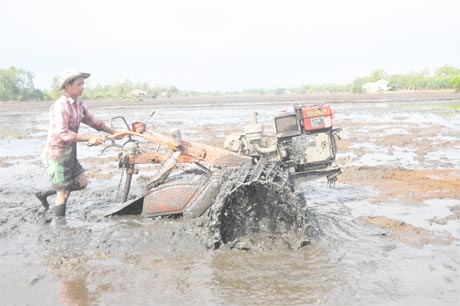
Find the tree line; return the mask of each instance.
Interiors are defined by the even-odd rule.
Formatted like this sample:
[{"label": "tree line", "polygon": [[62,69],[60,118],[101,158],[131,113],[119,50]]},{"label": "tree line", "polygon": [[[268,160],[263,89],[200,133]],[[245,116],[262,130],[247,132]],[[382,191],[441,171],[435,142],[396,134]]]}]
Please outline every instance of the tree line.
[{"label": "tree line", "polygon": [[[173,85],[152,85],[147,82],[133,82],[128,79],[122,82],[118,82],[106,85],[86,86],[82,99],[133,99],[186,96],[215,95],[275,95],[321,93],[361,93],[363,84],[383,79],[387,80],[390,90],[430,90],[453,89],[460,92],[460,67],[445,65],[438,68],[432,73],[427,69],[416,72],[389,75],[383,68],[372,71],[370,75],[356,78],[352,83],[343,85],[337,84],[310,84],[289,88],[259,88],[245,89],[238,91],[205,91],[181,90]],[[47,101],[57,99],[61,93],[58,89],[59,83],[59,77],[54,77],[50,90],[43,90],[35,88],[33,81],[34,77],[33,73],[13,66],[5,69],[0,68],[0,101]]]}]

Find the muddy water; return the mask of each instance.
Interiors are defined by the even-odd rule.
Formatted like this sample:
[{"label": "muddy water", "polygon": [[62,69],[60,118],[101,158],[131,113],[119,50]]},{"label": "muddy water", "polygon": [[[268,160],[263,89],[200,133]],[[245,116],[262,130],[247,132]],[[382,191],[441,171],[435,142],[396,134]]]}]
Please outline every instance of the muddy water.
[{"label": "muddy water", "polygon": [[[460,301],[460,198],[454,190],[439,184],[439,176],[455,185],[460,165],[460,100],[411,102],[381,100],[332,103],[336,113],[336,125],[344,128],[339,160],[347,169],[333,188],[328,188],[325,181],[319,180],[301,186],[310,210],[316,217],[321,233],[309,246],[298,250],[278,249],[270,251],[207,250],[201,245],[206,231],[198,220],[157,220],[134,217],[103,218],[103,213],[118,202],[115,197],[120,178],[116,163],[117,150],[111,150],[101,156],[98,149],[79,145],[80,158],[91,180],[88,190],[71,194],[66,220],[53,219],[51,212],[42,211],[31,192],[48,186],[38,156],[45,139],[48,116],[46,107],[26,108],[20,111],[1,105],[0,138],[0,305],[249,305],[254,304],[293,305],[458,305]],[[157,110],[150,127],[161,131],[176,127],[181,128],[184,139],[222,144],[226,134],[239,130],[250,121],[250,111],[258,111],[260,120],[270,128],[269,117],[281,109],[291,109],[291,101],[269,102],[251,100],[251,104],[243,101],[228,104],[197,101],[179,104],[144,102],[133,110],[125,105],[93,105],[92,110],[105,120],[123,113],[129,121],[145,119],[152,110]],[[408,187],[398,189],[390,183],[396,170],[408,175],[425,171],[432,181],[412,185],[399,178]],[[145,175],[155,169],[143,167],[133,186],[133,195],[139,192]],[[439,193],[417,186],[434,186],[438,186]]]}]

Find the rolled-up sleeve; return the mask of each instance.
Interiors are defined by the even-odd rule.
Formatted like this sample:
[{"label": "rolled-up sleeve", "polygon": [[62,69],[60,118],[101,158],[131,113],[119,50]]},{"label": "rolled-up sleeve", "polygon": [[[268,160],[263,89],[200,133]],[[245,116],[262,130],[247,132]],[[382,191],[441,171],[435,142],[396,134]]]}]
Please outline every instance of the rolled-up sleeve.
[{"label": "rolled-up sleeve", "polygon": [[56,135],[58,135],[61,140],[65,142],[71,143],[72,142],[76,142],[77,134],[69,129],[69,123],[70,115],[64,104],[60,103],[55,104],[51,111],[51,116],[50,120]]},{"label": "rolled-up sleeve", "polygon": [[84,116],[82,120],[83,123],[99,131],[103,130],[105,126],[104,122],[101,120],[95,117],[85,104],[82,102],[81,104],[83,111]]}]

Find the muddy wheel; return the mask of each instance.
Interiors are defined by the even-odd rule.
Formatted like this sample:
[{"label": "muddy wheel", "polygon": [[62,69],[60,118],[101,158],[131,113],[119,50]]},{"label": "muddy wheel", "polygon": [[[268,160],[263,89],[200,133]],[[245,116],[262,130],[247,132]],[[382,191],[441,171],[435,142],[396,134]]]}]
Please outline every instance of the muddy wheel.
[{"label": "muddy wheel", "polygon": [[[246,178],[241,183],[241,176],[245,174],[245,167],[235,171],[230,178],[224,185],[214,204],[210,207],[208,214],[210,221],[210,239],[208,243],[209,247],[216,249],[223,245],[227,245],[232,248],[247,249],[269,249],[273,246],[281,244],[291,248],[297,248],[304,245],[308,239],[307,234],[308,223],[306,205],[303,195],[292,191],[288,184],[283,184],[280,177],[274,177],[267,173],[262,173],[258,179],[253,178],[255,172],[259,173],[257,166],[251,165]],[[272,165],[265,165],[264,169],[268,168],[272,169]]]}]

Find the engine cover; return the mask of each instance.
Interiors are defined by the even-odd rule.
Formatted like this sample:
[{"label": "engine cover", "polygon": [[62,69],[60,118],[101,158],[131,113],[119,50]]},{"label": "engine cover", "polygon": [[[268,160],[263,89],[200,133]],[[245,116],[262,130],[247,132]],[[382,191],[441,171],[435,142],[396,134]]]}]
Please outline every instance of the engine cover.
[{"label": "engine cover", "polygon": [[319,132],[321,133],[303,134],[297,137],[293,137],[292,142],[293,147],[292,150],[292,160],[298,165],[325,163],[335,158],[335,144],[333,141],[333,137],[330,132]]}]

